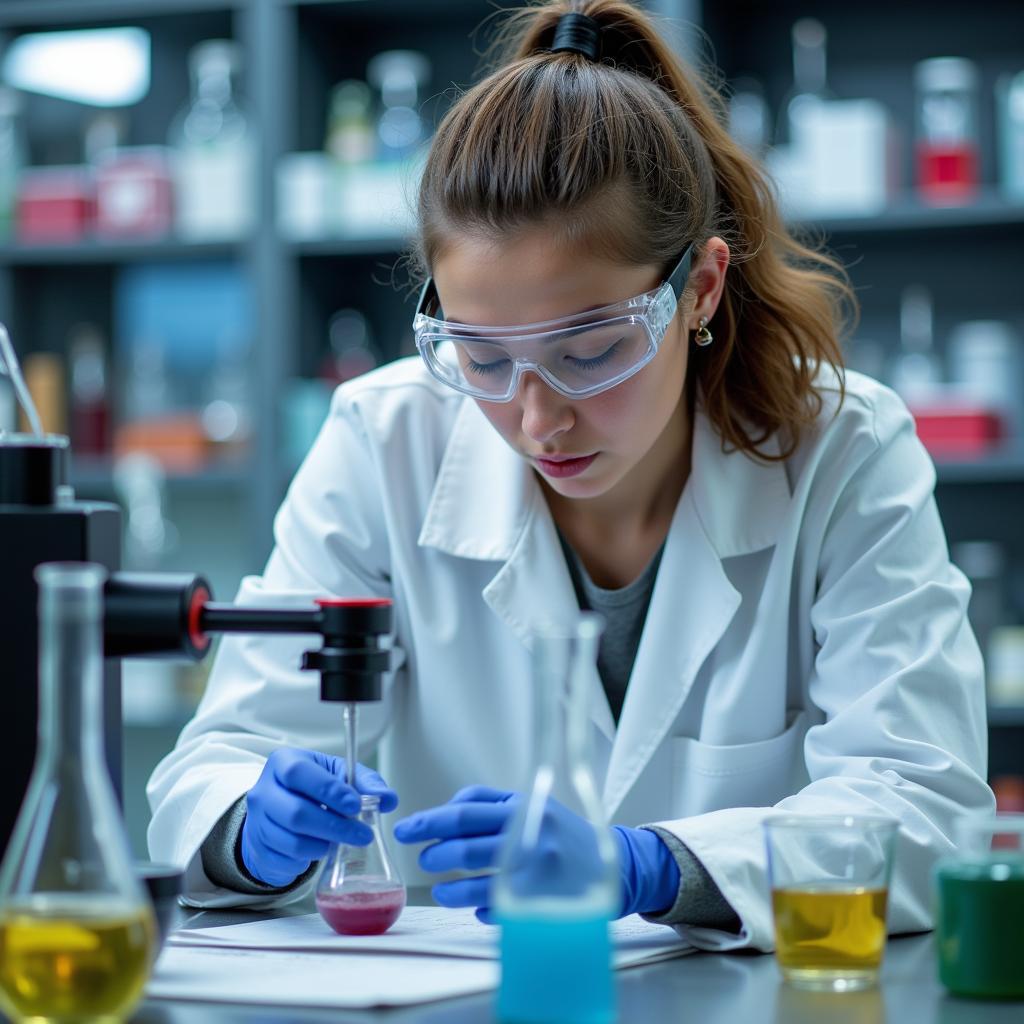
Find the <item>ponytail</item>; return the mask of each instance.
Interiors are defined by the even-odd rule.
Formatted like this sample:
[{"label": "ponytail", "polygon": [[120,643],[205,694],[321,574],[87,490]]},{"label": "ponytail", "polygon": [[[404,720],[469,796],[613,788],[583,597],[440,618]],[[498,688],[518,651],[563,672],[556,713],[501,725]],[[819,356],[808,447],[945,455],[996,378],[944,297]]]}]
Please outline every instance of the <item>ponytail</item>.
[{"label": "ponytail", "polygon": [[[814,423],[824,404],[815,382],[820,368],[831,365],[842,387],[841,337],[856,315],[856,300],[841,263],[795,238],[783,222],[773,188],[762,167],[727,134],[723,100],[699,74],[687,68],[659,35],[652,18],[623,0],[555,0],[511,12],[498,38],[500,66],[460,98],[441,123],[430,150],[419,193],[417,255],[426,272],[449,240],[462,231],[497,237],[539,223],[631,265],[668,264],[692,241],[697,263],[709,238],[721,236],[733,254],[720,304],[709,326],[715,345],[692,349],[688,372],[724,445],[769,459],[759,448],[770,436],[778,435],[782,459],[793,452],[802,430]],[[559,18],[573,10],[601,24],[601,58],[596,62],[574,52],[549,52]],[[682,302],[695,300],[689,288]]]}]

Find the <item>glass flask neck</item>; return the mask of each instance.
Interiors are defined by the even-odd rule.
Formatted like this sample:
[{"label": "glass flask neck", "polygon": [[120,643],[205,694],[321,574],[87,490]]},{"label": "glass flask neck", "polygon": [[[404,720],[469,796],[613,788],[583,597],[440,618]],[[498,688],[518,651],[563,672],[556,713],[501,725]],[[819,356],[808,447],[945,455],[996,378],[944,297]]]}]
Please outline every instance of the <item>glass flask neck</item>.
[{"label": "glass flask neck", "polygon": [[586,618],[579,632],[570,635],[540,634],[535,637],[533,654],[534,726],[535,745],[533,762],[535,770],[548,769],[558,774],[565,772],[570,777],[582,768],[589,770],[590,737],[589,726],[589,704],[601,627],[599,617]]},{"label": "glass flask neck", "polygon": [[103,751],[102,634],[104,569],[97,565],[67,563],[41,566],[36,574],[39,585],[40,658],[39,762],[50,770],[77,775],[106,770]]},{"label": "glass flask neck", "polygon": [[372,795],[360,794],[361,798],[360,805],[359,820],[371,827],[379,828],[380,824],[380,802],[379,797]]}]

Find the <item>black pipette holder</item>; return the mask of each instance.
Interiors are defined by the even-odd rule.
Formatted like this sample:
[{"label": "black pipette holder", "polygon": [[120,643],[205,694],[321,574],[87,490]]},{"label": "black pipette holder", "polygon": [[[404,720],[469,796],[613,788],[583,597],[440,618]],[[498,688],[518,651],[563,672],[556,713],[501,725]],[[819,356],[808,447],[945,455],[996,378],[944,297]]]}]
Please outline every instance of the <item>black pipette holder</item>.
[{"label": "black pipette holder", "polygon": [[120,660],[125,657],[183,657],[197,662],[209,652],[215,634],[242,633],[308,634],[322,638],[320,647],[306,651],[300,667],[320,673],[322,700],[356,702],[379,699],[391,655],[384,642],[391,632],[392,609],[390,600],[324,598],[308,608],[250,608],[212,602],[210,586],[202,576],[188,573],[137,573],[120,571],[121,510],[113,503],[77,501],[67,483],[70,454],[67,437],[0,434],[0,568],[4,584],[0,591],[0,650],[4,651],[5,713],[8,776],[0,796],[0,855],[7,843],[35,758],[38,679],[38,598],[33,573],[38,564],[55,561],[84,561],[102,564],[109,572],[104,594],[104,727],[107,761],[116,792],[121,793],[121,747]]},{"label": "black pipette holder", "polygon": [[214,634],[312,634],[322,637],[322,646],[304,653],[300,668],[321,673],[321,700],[336,702],[362,702],[382,699],[382,674],[388,670],[390,653],[384,642],[392,627],[392,602],[386,598],[318,599],[312,608],[248,608],[232,604],[212,602],[209,584],[199,575],[184,573],[120,573],[112,574],[105,587],[105,653],[109,656],[183,657],[198,661],[208,652]]}]

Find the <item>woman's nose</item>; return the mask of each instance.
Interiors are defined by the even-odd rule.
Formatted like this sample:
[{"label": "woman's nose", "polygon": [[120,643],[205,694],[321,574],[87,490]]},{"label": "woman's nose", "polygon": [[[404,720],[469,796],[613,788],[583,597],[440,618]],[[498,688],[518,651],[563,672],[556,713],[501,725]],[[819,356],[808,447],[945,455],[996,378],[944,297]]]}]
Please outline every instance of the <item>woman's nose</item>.
[{"label": "woman's nose", "polygon": [[518,390],[518,399],[521,411],[523,433],[538,443],[545,443],[571,428],[576,420],[570,402],[550,387],[533,372],[526,372],[521,379]]}]

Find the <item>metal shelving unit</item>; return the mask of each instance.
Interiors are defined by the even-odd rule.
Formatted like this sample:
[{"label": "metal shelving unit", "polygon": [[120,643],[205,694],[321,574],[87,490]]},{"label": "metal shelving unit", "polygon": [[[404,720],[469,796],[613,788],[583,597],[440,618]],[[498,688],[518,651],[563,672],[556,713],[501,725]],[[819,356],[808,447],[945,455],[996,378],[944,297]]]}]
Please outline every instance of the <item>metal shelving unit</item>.
[{"label": "metal shelving unit", "polygon": [[137,0],[5,0],[0,7],[0,28],[22,30],[27,27],[49,28],[78,27],[93,23],[120,20],[132,23],[142,17],[183,17],[198,14],[227,11],[241,8],[254,0],[147,0],[142,4]]},{"label": "metal shelving unit", "polygon": [[168,239],[149,242],[93,241],[65,245],[51,244],[0,244],[0,266],[14,267],[23,266],[55,266],[66,267],[79,265],[116,264],[194,260],[236,260],[243,254],[245,243],[194,243]]},{"label": "metal shelving unit", "polygon": [[819,221],[802,223],[822,230],[828,234],[866,234],[896,232],[937,232],[995,228],[1018,230],[1024,223],[1024,204],[1008,200],[991,188],[981,192],[976,200],[966,205],[954,207],[927,206],[912,196],[896,200],[885,210],[876,216],[827,217]]},{"label": "metal shelving unit", "polygon": [[[232,244],[194,245],[171,240],[149,243],[90,242],[68,247],[0,244],[0,318],[18,315],[22,279],[56,273],[71,279],[68,269],[81,269],[82,289],[114,288],[112,270],[129,264],[194,260],[232,260],[245,268],[257,299],[252,356],[253,405],[258,411],[250,462],[169,477],[169,488],[200,499],[220,491],[240,497],[246,521],[229,523],[233,533],[245,530],[248,571],[258,571],[270,547],[272,521],[290,474],[279,447],[282,382],[310,370],[303,361],[323,349],[330,311],[356,303],[368,314],[386,359],[403,352],[413,300],[380,283],[385,268],[399,258],[405,243],[395,236],[291,242],[277,234],[275,202],[277,164],[285,154],[320,147],[325,84],[364,73],[367,47],[422,46],[436,64],[428,94],[441,96],[452,82],[468,83],[479,62],[472,30],[496,10],[490,0],[182,0],[5,0],[0,5],[0,41],[27,30],[136,22],[180,40],[194,31],[232,32],[245,52],[247,108],[260,129],[258,226],[252,236]],[[952,301],[978,284],[996,317],[1020,309],[1019,260],[993,259],[991,268],[977,255],[992,243],[1003,253],[1024,251],[1024,205],[1009,203],[990,186],[969,206],[935,209],[904,196],[877,217],[832,217],[803,225],[837,243],[859,287],[865,307],[891,319],[892,274],[918,274]],[[836,56],[836,75],[850,96],[865,79],[858,21],[871,21],[839,0],[765,5],[749,0],[724,0],[713,5],[691,0],[649,0],[648,6],[661,16],[686,21],[709,32],[725,77],[757,71],[776,93],[789,82],[788,26],[795,17],[811,13],[849,33],[851,41]],[[969,539],[972,528],[997,533],[1019,565],[1024,558],[1024,447],[998,452],[976,461],[941,460],[937,465],[940,505],[955,537]],[[896,9],[877,0],[867,0],[872,10],[886,10],[884,47],[872,60],[904,63],[928,55],[931,41],[950,37],[946,25],[963,14],[958,4],[912,0]],[[1002,30],[1013,5],[999,0],[995,21],[974,20],[963,44],[965,51],[991,38],[994,60],[1020,44]],[[79,462],[75,483],[98,493],[111,494],[109,464]],[[1024,724],[1013,709],[993,713],[993,725],[1012,727]],[[697,51],[699,35],[692,31],[679,33],[680,49]],[[171,96],[157,106],[170,110],[185,96]],[[981,512],[974,489],[985,488]],[[428,109],[439,114],[441,102],[431,102]],[[184,69],[174,80],[184,88]]]},{"label": "metal shelving unit", "polygon": [[988,711],[988,717],[990,725],[1000,727],[1024,728],[1024,706],[1017,707],[998,705],[990,705]]},{"label": "metal shelving unit", "polygon": [[[219,459],[195,471],[166,471],[165,483],[179,492],[191,492],[202,493],[245,489],[255,469],[250,459]],[[114,488],[112,460],[108,457],[92,457],[75,455],[72,460],[70,483],[75,490],[93,494],[113,495]]]}]

